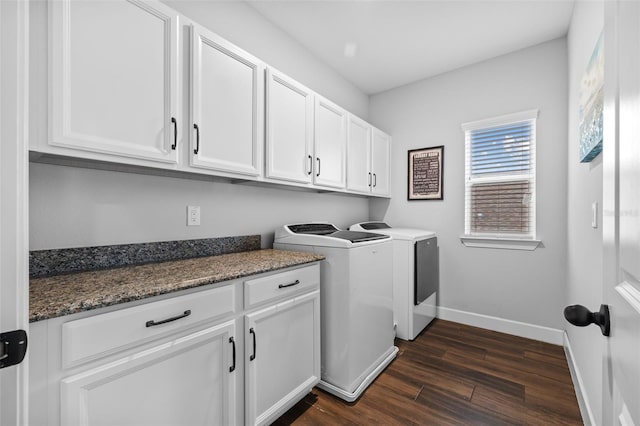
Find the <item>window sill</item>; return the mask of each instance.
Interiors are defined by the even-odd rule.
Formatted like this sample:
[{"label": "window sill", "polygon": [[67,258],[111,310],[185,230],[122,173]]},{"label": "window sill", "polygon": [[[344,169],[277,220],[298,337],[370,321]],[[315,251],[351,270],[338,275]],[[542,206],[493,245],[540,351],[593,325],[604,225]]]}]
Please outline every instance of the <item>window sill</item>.
[{"label": "window sill", "polygon": [[531,251],[536,249],[541,244],[540,240],[523,239],[502,237],[489,237],[467,236],[461,236],[460,240],[466,247],[483,248],[505,249],[512,250],[527,250]]}]

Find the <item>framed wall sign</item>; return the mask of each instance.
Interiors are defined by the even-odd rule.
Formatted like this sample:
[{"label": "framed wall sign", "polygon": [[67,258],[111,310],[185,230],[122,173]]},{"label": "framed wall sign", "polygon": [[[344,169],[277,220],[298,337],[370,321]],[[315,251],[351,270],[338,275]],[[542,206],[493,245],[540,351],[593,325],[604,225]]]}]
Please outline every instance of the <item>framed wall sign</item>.
[{"label": "framed wall sign", "polygon": [[423,148],[408,151],[408,200],[443,200],[443,182],[444,146],[438,146],[436,147]]}]

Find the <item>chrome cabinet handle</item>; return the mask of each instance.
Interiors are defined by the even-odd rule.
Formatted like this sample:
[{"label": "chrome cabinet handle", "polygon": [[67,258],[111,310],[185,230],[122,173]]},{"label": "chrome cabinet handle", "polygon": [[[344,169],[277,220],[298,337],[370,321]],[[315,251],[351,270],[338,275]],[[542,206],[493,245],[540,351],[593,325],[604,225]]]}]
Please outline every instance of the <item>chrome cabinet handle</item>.
[{"label": "chrome cabinet handle", "polygon": [[307,174],[310,175],[311,175],[313,166],[313,159],[311,155],[308,155],[309,165],[309,169]]},{"label": "chrome cabinet handle", "polygon": [[159,325],[178,320],[187,317],[191,315],[191,310],[186,310],[180,315],[163,320],[157,322],[153,320],[147,321],[146,323],[146,327],[150,327]]},{"label": "chrome cabinet handle", "polygon": [[299,280],[295,280],[297,281],[287,284],[281,284],[277,287],[280,288],[278,289],[285,288],[293,286],[300,284],[300,282]]},{"label": "chrome cabinet handle", "polygon": [[375,173],[373,175],[373,187],[376,187],[377,185],[377,177]]},{"label": "chrome cabinet handle", "polygon": [[372,185],[372,174],[370,171],[368,174],[368,186],[371,187]]},{"label": "chrome cabinet handle", "polygon": [[173,123],[174,127],[174,141],[170,148],[173,150],[175,150],[177,146],[177,121],[175,117],[171,117],[171,122]]},{"label": "chrome cabinet handle", "polygon": [[196,131],[196,146],[193,153],[197,155],[199,151],[200,135],[199,127],[195,122],[193,126]]},{"label": "chrome cabinet handle", "polygon": [[255,359],[256,355],[256,336],[255,332],[253,328],[250,328],[249,332],[253,335],[253,353],[254,354],[250,355],[250,361],[252,361]]},{"label": "chrome cabinet handle", "polygon": [[317,159],[317,163],[318,167],[317,168],[317,172],[316,176],[318,177],[320,176],[321,168],[321,161],[319,157],[315,158]]},{"label": "chrome cabinet handle", "polygon": [[235,370],[236,366],[236,346],[234,337],[230,337],[229,339],[229,343],[232,343],[232,349],[233,347],[232,354],[233,364],[229,368],[229,372],[233,372]]}]

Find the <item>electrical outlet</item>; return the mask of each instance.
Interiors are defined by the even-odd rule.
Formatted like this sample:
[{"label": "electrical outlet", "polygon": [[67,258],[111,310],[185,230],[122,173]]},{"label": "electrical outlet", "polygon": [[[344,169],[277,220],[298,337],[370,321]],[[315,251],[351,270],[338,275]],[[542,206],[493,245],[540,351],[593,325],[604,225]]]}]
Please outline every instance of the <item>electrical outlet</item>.
[{"label": "electrical outlet", "polygon": [[200,206],[187,206],[187,226],[200,226]]}]

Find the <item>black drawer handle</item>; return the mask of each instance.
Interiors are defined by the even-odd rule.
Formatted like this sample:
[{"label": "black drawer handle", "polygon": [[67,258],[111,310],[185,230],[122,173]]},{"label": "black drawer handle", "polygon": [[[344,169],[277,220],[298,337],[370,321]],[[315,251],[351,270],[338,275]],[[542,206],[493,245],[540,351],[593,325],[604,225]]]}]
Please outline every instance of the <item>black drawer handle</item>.
[{"label": "black drawer handle", "polygon": [[230,337],[229,339],[229,343],[232,343],[232,347],[233,349],[232,353],[233,363],[231,367],[229,367],[229,372],[233,372],[235,370],[236,366],[236,346],[234,337]]},{"label": "black drawer handle", "polygon": [[157,322],[153,320],[149,321],[146,322],[146,327],[150,327],[159,325],[178,320],[187,317],[191,315],[191,310],[185,310],[183,314],[173,317],[160,321]]},{"label": "black drawer handle", "polygon": [[371,187],[372,185],[372,174],[370,171],[368,174],[368,186]]},{"label": "black drawer handle", "polygon": [[375,173],[373,175],[373,187],[376,187],[377,185],[377,177]]},{"label": "black drawer handle", "polygon": [[307,174],[310,175],[311,175],[313,166],[313,159],[311,155],[308,155],[309,165],[309,169]]},{"label": "black drawer handle", "polygon": [[175,150],[177,146],[177,122],[176,118],[172,117],[171,118],[171,122],[173,123],[174,127],[174,142],[171,146],[171,150]]},{"label": "black drawer handle", "polygon": [[317,157],[317,172],[316,177],[318,177],[320,176],[321,168],[321,161],[319,157]]},{"label": "black drawer handle", "polygon": [[278,289],[285,288],[293,286],[300,284],[300,282],[299,280],[295,280],[297,281],[287,284],[281,284],[277,287],[280,288]]},{"label": "black drawer handle", "polygon": [[249,332],[253,335],[253,353],[254,354],[250,355],[250,361],[252,361],[255,359],[256,355],[256,336],[255,332],[253,328],[250,328]]}]

